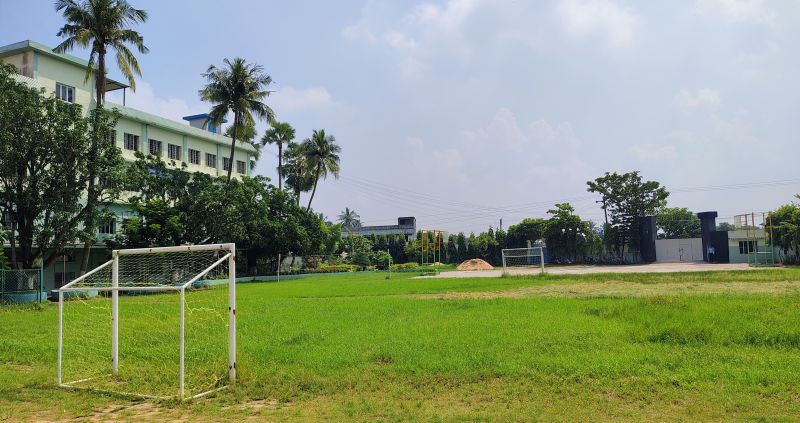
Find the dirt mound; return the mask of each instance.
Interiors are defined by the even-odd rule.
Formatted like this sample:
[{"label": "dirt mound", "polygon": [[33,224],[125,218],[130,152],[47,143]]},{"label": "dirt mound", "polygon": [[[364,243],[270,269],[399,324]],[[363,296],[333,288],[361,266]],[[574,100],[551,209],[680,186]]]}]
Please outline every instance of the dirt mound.
[{"label": "dirt mound", "polygon": [[463,271],[491,270],[494,268],[487,262],[481,259],[471,259],[465,261],[458,266],[456,270]]}]

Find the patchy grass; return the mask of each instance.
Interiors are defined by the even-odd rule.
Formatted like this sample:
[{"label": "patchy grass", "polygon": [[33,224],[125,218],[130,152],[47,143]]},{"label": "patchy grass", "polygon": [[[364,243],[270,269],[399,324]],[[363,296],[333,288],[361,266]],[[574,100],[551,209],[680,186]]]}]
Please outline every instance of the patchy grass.
[{"label": "patchy grass", "polygon": [[[57,306],[0,308],[0,421],[80,419],[90,421],[127,420],[159,421],[233,419],[371,421],[516,421],[536,418],[546,420],[794,420],[800,418],[800,319],[799,268],[760,271],[659,274],[607,274],[467,279],[411,279],[411,275],[395,275],[387,281],[382,274],[317,276],[278,283],[254,283],[238,285],[238,364],[240,380],[235,387],[210,398],[189,402],[139,402],[128,398],[55,388]],[[126,299],[132,312],[140,301],[152,310],[161,306],[157,295]],[[208,302],[225,296],[220,288],[195,293]],[[445,293],[447,299],[420,298],[416,296]],[[138,372],[158,372],[161,367],[146,368],[146,360]],[[104,300],[86,301],[93,308]],[[151,311],[150,316],[169,316]]]}]

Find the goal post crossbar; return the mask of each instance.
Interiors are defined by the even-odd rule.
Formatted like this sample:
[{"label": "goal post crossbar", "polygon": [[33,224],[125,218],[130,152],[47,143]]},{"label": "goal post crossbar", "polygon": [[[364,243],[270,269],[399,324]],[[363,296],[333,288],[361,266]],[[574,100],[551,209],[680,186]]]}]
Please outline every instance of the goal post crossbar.
[{"label": "goal post crossbar", "polygon": [[235,244],[231,243],[224,244],[189,245],[180,246],[160,247],[116,250],[112,253],[120,256],[131,255],[158,253],[181,252],[214,251],[226,251],[233,252],[235,249]]}]

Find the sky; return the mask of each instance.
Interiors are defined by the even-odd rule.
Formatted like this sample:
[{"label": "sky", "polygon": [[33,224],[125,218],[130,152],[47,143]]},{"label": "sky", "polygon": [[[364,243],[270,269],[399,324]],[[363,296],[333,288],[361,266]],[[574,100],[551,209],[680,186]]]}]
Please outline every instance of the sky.
[{"label": "sky", "polygon": [[[356,210],[364,224],[394,224],[398,216],[416,216],[419,228],[469,232],[513,224],[526,217],[543,217],[556,202],[571,202],[583,218],[603,222],[597,195],[586,192],[586,182],[608,171],[640,171],[644,178],[661,182],[672,192],[668,205],[698,211],[717,210],[722,220],[732,221],[734,214],[774,209],[799,194],[800,57],[800,2],[757,0],[691,0],[662,2],[609,0],[515,1],[504,0],[394,1],[174,1],[130,0],[134,6],[149,11],[149,20],[138,28],[151,52],[138,56],[142,72],[135,94],[128,93],[127,105],[173,119],[210,110],[196,92],[205,84],[201,74],[210,65],[238,56],[263,66],[274,82],[268,102],[279,120],[293,124],[301,141],[318,128],[334,135],[341,148],[341,178],[322,181],[311,206],[332,220],[346,207]],[[55,47],[63,20],[50,1],[0,0],[0,46],[28,38]],[[254,171],[276,180],[276,147],[267,147]],[[119,70],[112,68],[109,76],[119,78]],[[88,58],[80,49],[72,54]]]}]

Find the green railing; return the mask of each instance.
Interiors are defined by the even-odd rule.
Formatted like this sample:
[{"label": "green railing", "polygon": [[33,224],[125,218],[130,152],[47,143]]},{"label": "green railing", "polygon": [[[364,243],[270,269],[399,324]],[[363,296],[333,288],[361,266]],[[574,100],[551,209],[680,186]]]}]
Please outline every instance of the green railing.
[{"label": "green railing", "polygon": [[43,268],[38,269],[22,269],[0,270],[0,302],[9,302],[13,303],[28,302],[43,302],[46,298],[44,287]]}]

